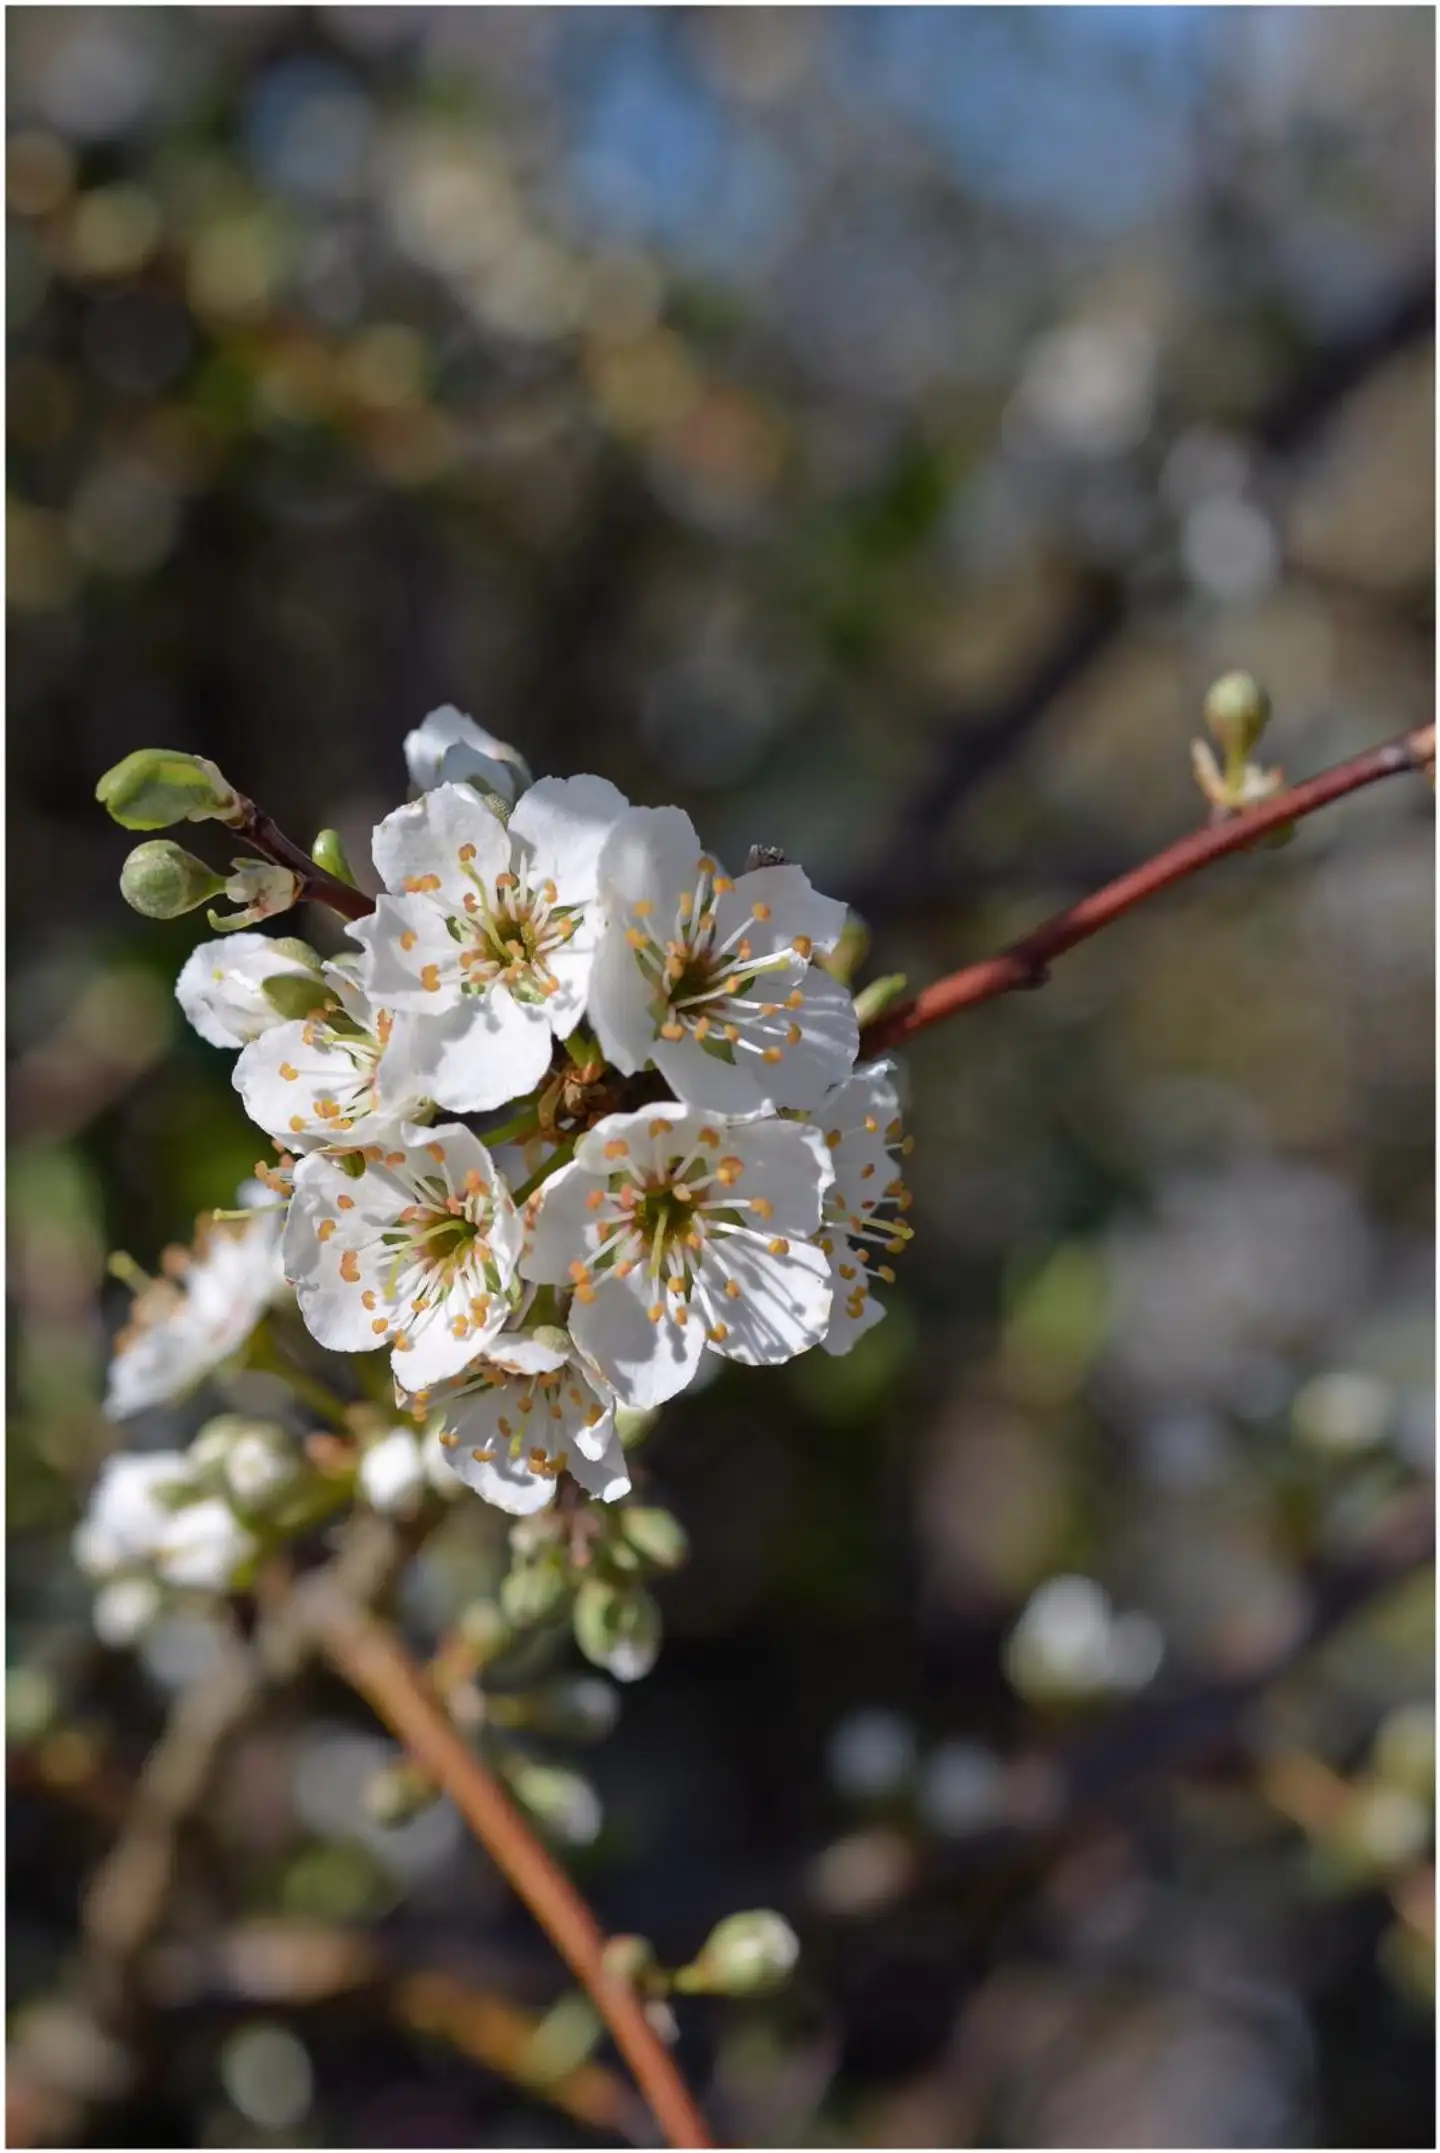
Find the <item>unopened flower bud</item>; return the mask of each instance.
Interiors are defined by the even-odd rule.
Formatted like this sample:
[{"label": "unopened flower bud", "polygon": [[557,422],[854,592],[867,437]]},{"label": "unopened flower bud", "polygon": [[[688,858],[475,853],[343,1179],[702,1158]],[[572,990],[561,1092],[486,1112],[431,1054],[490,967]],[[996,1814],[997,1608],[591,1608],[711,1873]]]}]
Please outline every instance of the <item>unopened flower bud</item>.
[{"label": "unopened flower bud", "polygon": [[647,1563],[661,1569],[672,1570],[684,1564],[688,1551],[688,1537],[680,1523],[669,1511],[657,1506],[637,1506],[625,1506],[619,1516],[620,1531],[628,1545]]},{"label": "unopened flower bud", "polygon": [[620,1587],[599,1578],[587,1578],[578,1591],[574,1613],[574,1635],[583,1655],[624,1683],[642,1678],[655,1664],[664,1635],[660,1610],[650,1595],[638,1587]]},{"label": "unopened flower bud", "polygon": [[224,888],[224,880],[209,869],[205,863],[170,840],[162,839],[139,844],[128,856],[121,871],[120,890],[127,903],[145,918],[168,919],[179,917],[214,899]]},{"label": "unopened flower bud", "polygon": [[564,1566],[557,1558],[523,1563],[512,1569],[502,1581],[499,1594],[502,1611],[516,1629],[527,1629],[545,1621],[558,1611],[566,1596],[568,1588]]},{"label": "unopened flower bud", "polygon": [[1204,715],[1207,726],[1228,757],[1240,761],[1247,757],[1262,736],[1271,714],[1271,702],[1268,693],[1252,674],[1244,671],[1233,671],[1222,676],[1213,683],[1205,698]]},{"label": "unopened flower bud", "polygon": [[162,829],[184,820],[233,819],[237,806],[237,795],[214,764],[203,758],[176,751],[142,749],[132,752],[103,775],[96,788],[96,798],[120,826],[136,830]]},{"label": "unopened flower bud", "polygon": [[512,1640],[512,1628],[502,1609],[495,1601],[482,1599],[470,1603],[462,1612],[456,1624],[458,1634],[476,1667],[486,1668],[503,1653]]},{"label": "unopened flower bud", "polygon": [[418,1439],[410,1429],[397,1427],[367,1448],[360,1462],[358,1481],[361,1492],[374,1509],[386,1514],[405,1515],[416,1509],[425,1487],[426,1478]]},{"label": "unopened flower bud", "polygon": [[854,997],[854,1009],[857,1022],[861,1029],[872,1023],[898,1000],[906,991],[907,977],[903,973],[885,976],[870,982]]},{"label": "unopened flower bud", "polygon": [[844,984],[849,984],[865,959],[869,949],[871,938],[869,927],[857,914],[850,912],[833,951],[820,960],[824,969]]},{"label": "unopened flower bud", "polygon": [[505,814],[534,780],[526,761],[516,748],[493,735],[451,705],[430,712],[420,727],[406,737],[403,750],[412,784],[421,792],[449,782],[469,782],[484,795],[492,795]]},{"label": "unopened flower bud", "polygon": [[606,1972],[644,1992],[650,1988],[653,1980],[660,1972],[656,1951],[649,1939],[636,1934],[620,1934],[609,1937],[604,1947],[603,1961]]},{"label": "unopened flower bud", "polygon": [[224,884],[224,894],[241,909],[230,916],[219,916],[212,910],[206,916],[216,932],[226,933],[249,927],[289,909],[301,895],[302,879],[295,871],[267,861],[252,859],[232,861],[232,872]]},{"label": "unopened flower bud", "polygon": [[518,1800],[555,1839],[568,1846],[585,1847],[594,1843],[603,1823],[603,1811],[598,1797],[586,1779],[575,1771],[512,1755],[504,1759],[503,1770]]},{"label": "unopened flower bud", "polygon": [[100,1642],[114,1650],[132,1644],[155,1618],[161,1607],[161,1594],[152,1579],[137,1576],[117,1579],[102,1588],[96,1597],[92,1611],[93,1626]]},{"label": "unopened flower bud", "polygon": [[1372,1757],[1373,1769],[1382,1780],[1427,1801],[1433,1795],[1436,1764],[1436,1727],[1434,1707],[1427,1702],[1398,1707],[1386,1716],[1376,1737]]},{"label": "unopened flower bud", "polygon": [[366,1782],[362,1798],[366,1813],[375,1823],[391,1828],[406,1824],[432,1806],[439,1797],[440,1789],[431,1777],[410,1759],[401,1757],[379,1768]]},{"label": "unopened flower bud", "polygon": [[329,827],[318,832],[311,849],[311,855],[318,867],[335,878],[354,888],[360,887],[351,868],[339,832]]},{"label": "unopened flower bud", "polygon": [[644,1440],[659,1418],[659,1408],[637,1408],[619,1404],[615,1408],[615,1425],[617,1434],[624,1449],[629,1450],[636,1447]]},{"label": "unopened flower bud", "polygon": [[799,1944],[794,1932],[780,1915],[766,1908],[733,1914],[716,1925],[696,1959],[676,1974],[674,1987],[685,1992],[740,1996],[772,1993],[784,1985],[799,1958]]},{"label": "unopened flower bud", "polygon": [[523,1695],[506,1695],[493,1697],[491,1715],[495,1723],[559,1741],[590,1741],[602,1739],[614,1729],[619,1711],[619,1698],[611,1685],[593,1676],[576,1676]]}]

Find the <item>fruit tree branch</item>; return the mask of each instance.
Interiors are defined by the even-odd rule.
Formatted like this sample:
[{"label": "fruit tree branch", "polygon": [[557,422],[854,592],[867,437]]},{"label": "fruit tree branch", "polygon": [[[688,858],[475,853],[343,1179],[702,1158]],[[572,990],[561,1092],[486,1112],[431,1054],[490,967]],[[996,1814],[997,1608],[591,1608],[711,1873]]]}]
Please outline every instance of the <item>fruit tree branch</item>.
[{"label": "fruit tree branch", "polygon": [[862,1035],[863,1053],[883,1052],[960,1010],[1016,990],[1044,985],[1051,961],[1097,933],[1128,912],[1219,859],[1252,846],[1259,839],[1381,779],[1434,766],[1435,737],[1433,723],[1368,750],[1258,804],[1197,830],[1052,918],[998,954],[949,974],[877,1018]]}]

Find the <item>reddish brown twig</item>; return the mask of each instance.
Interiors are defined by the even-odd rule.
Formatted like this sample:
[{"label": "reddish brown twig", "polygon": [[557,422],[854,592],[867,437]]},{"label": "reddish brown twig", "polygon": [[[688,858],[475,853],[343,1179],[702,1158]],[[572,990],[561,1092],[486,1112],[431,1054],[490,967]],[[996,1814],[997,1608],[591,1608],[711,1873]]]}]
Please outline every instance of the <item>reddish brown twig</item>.
[{"label": "reddish brown twig", "polygon": [[344,1679],[367,1700],[416,1761],[447,1794],[590,1994],[667,2138],[674,2148],[708,2148],[714,2143],[678,2069],[650,2023],[632,1987],[609,1970],[604,1959],[605,1940],[587,1905],[530,1829],[502,1788],[450,1724],[419,1669],[394,1633],[351,1601],[336,1597],[319,1612],[317,1626],[323,1650]]},{"label": "reddish brown twig", "polygon": [[1246,849],[1272,830],[1300,819],[1383,778],[1434,766],[1434,724],[1369,750],[1284,791],[1258,805],[1191,834],[1049,920],[1005,950],[942,978],[876,1019],[864,1032],[861,1050],[870,1055],[889,1048],[958,1011],[1016,990],[1043,985],[1052,960],[1094,935],[1137,906],[1226,855]]},{"label": "reddish brown twig", "polygon": [[319,901],[349,920],[364,918],[374,910],[374,900],[364,892],[338,879],[320,866],[277,825],[272,817],[246,796],[236,794],[237,819],[227,817],[227,826],[235,829],[258,853],[297,874],[302,879],[298,898]]}]

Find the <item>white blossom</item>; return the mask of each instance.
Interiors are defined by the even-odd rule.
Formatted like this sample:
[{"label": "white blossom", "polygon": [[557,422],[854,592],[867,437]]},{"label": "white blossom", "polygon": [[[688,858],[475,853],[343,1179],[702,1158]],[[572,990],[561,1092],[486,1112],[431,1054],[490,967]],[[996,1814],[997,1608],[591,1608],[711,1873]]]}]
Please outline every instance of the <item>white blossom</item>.
[{"label": "white blossom", "polygon": [[232,1079],[252,1120],[289,1150],[302,1153],[325,1145],[352,1145],[367,1142],[376,1121],[410,1119],[420,1114],[428,1102],[414,1067],[415,1020],[374,1006],[343,965],[329,964],[323,971],[330,998],[308,1018],[278,1023],[247,1044],[236,1061]]},{"label": "white blossom", "polygon": [[407,735],[403,746],[411,784],[422,793],[445,783],[468,782],[513,804],[521,792],[534,782],[527,764],[516,748],[498,738],[449,704],[431,712],[418,728]]},{"label": "white blossom", "polygon": [[156,1572],[162,1581],[183,1590],[219,1593],[229,1590],[241,1568],[257,1553],[257,1544],[226,1502],[216,1496],[186,1504],[169,1515],[153,1555]]},{"label": "white blossom", "polygon": [[846,922],[845,906],[814,891],[802,869],[791,864],[762,867],[731,879],[704,850],[687,815],[673,808],[633,808],[616,823],[600,857],[603,922],[591,983],[590,1016],[608,1059],[625,1074],[653,1062],[676,1094],[689,1104],[734,1116],[776,1108],[810,1108],[851,1071],[858,1048],[858,1029],[850,994],[811,959],[834,948]]},{"label": "white blossom", "polygon": [[284,1291],[280,1263],[281,1210],[257,1183],[246,1183],[240,1191],[239,1203],[260,1205],[236,1220],[206,1214],[198,1221],[194,1248],[166,1251],[166,1275],[154,1281],[134,1300],[128,1325],[117,1336],[108,1378],[105,1412],[118,1419],[183,1395],[243,1346],[268,1306]]},{"label": "white blossom", "polygon": [[314,977],[313,965],[280,947],[275,939],[259,933],[241,932],[196,946],[182,968],[176,983],[176,996],[187,1019],[203,1039],[218,1047],[238,1048],[282,1022],[282,1014],[263,992],[265,979],[288,975]]},{"label": "white blossom", "polygon": [[414,1508],[426,1485],[427,1475],[420,1442],[412,1428],[396,1427],[368,1446],[360,1460],[358,1478],[360,1490],[373,1508],[385,1514],[405,1514]]},{"label": "white blossom", "polygon": [[439,1438],[452,1471],[482,1497],[513,1515],[527,1515],[545,1507],[553,1501],[561,1472],[568,1469],[588,1492],[609,1503],[630,1492],[630,1478],[614,1421],[614,1397],[561,1330],[547,1327],[503,1333],[438,1402],[441,1422]]},{"label": "white blossom", "polygon": [[342,1157],[316,1151],[298,1163],[284,1241],[285,1269],[296,1286],[303,1318],[317,1340],[336,1351],[358,1352],[391,1346],[397,1380],[414,1389],[457,1375],[504,1325],[511,1311],[521,1229],[514,1205],[479,1137],[457,1122],[426,1128],[398,1122],[377,1142]]},{"label": "white blossom", "polygon": [[104,1586],[96,1596],[92,1610],[92,1621],[97,1636],[104,1645],[117,1649],[132,1643],[154,1620],[162,1605],[161,1594],[152,1580],[139,1576],[116,1578]]},{"label": "white blossom", "polygon": [[90,1577],[103,1581],[150,1561],[172,1514],[164,1496],[178,1498],[192,1489],[190,1461],[179,1451],[114,1454],[104,1461],[71,1544],[76,1564]]},{"label": "white blossom", "polygon": [[555,1039],[567,1037],[583,1015],[594,949],[597,864],[604,839],[627,803],[613,786],[596,776],[543,780],[526,792],[507,824],[469,786],[445,784],[386,818],[375,831],[373,859],[387,889],[372,914],[349,930],[366,950],[361,976],[371,997],[388,1008],[417,1017],[411,1065],[428,1096],[455,1112],[490,1110],[534,1090],[548,1069]]},{"label": "white blossom", "polygon": [[894,1271],[878,1257],[903,1251],[912,1231],[900,1215],[912,1200],[897,1169],[896,1154],[904,1142],[893,1064],[879,1063],[863,1067],[829,1095],[812,1117],[831,1155],[835,1179],[826,1197],[819,1245],[830,1259],[835,1289],[830,1326],[822,1343],[830,1355],[847,1354],[860,1336],[883,1317],[885,1310],[872,1294],[873,1278],[893,1283]]},{"label": "white blossom", "polygon": [[746,1364],[781,1363],[820,1341],[829,1322],[832,1293],[829,1260],[815,1244],[823,1196],[834,1179],[829,1153],[817,1131],[799,1122],[776,1119],[731,1123],[667,1102],[602,1119],[579,1140],[573,1160],[548,1178],[526,1207],[528,1238],[521,1270],[536,1282],[574,1288],[570,1327],[577,1345],[627,1406],[655,1406],[688,1384],[706,1347]]}]

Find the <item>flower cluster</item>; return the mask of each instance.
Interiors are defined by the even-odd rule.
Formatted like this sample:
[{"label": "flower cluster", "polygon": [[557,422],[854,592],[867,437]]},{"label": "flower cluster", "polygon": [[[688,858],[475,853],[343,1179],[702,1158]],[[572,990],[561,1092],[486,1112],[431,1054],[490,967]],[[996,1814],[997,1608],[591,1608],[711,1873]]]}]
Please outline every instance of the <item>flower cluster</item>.
[{"label": "flower cluster", "polygon": [[[239,1050],[233,1080],[248,1113],[279,1148],[279,1165],[262,1168],[272,1208],[255,1213],[253,1274],[240,1263],[248,1240],[209,1242],[153,1317],[138,1303],[136,1340],[116,1357],[111,1410],[126,1413],[179,1387],[153,1374],[183,1363],[187,1380],[215,1365],[264,1307],[258,1250],[279,1250],[305,1325],[322,1346],[342,1354],[388,1352],[398,1403],[438,1441],[454,1474],[512,1515],[545,1508],[565,1471],[604,1502],[630,1489],[616,1409],[651,1409],[684,1389],[712,1353],[750,1366],[780,1363],[814,1346],[841,1353],[883,1312],[873,1290],[907,1237],[898,1100],[890,1068],[856,1066],[860,1032],[850,990],[826,965],[846,926],[846,910],[785,861],[727,874],[679,809],[635,807],[599,776],[532,779],[516,753],[452,710],[434,713],[405,743],[416,796],[377,825],[371,849],[382,892],[349,929],[357,950],[328,964],[302,943],[242,932],[199,947],[181,972],[178,999],[204,1039]],[[222,1261],[230,1265],[226,1329],[210,1291]],[[391,1445],[398,1485],[419,1486],[420,1466]]]}]

